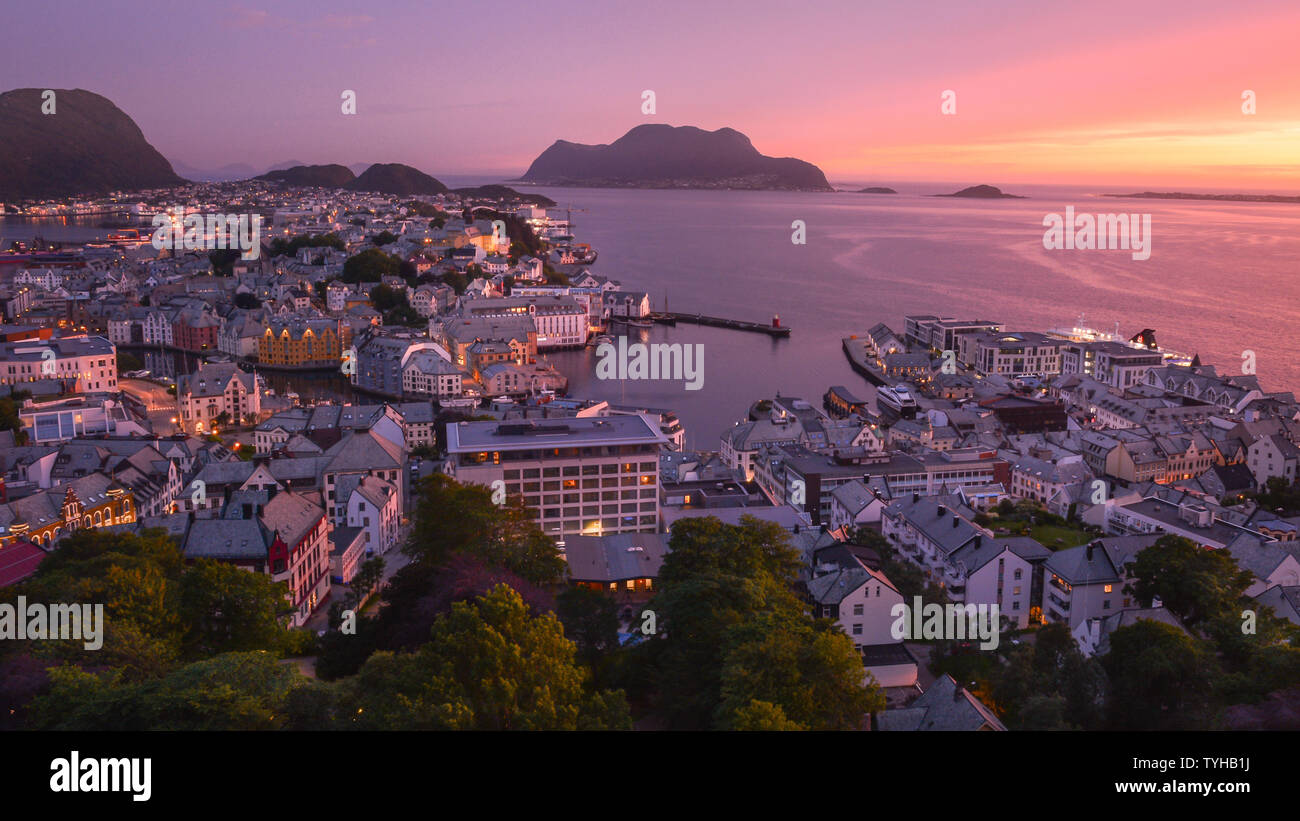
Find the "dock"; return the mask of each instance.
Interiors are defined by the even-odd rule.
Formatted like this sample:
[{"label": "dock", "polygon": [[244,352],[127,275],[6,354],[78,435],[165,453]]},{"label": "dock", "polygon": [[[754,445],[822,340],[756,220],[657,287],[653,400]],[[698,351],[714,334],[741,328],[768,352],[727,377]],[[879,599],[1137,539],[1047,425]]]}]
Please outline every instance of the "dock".
[{"label": "dock", "polygon": [[884,376],[875,364],[875,358],[867,351],[868,343],[866,339],[853,336],[842,339],[842,346],[845,354],[853,368],[875,386],[883,386],[888,384]]},{"label": "dock", "polygon": [[648,318],[659,324],[674,325],[678,322],[682,322],[745,331],[764,333],[775,338],[787,338],[791,332],[790,328],[776,324],[768,324],[710,316],[701,314],[677,312],[661,312],[649,314]]}]

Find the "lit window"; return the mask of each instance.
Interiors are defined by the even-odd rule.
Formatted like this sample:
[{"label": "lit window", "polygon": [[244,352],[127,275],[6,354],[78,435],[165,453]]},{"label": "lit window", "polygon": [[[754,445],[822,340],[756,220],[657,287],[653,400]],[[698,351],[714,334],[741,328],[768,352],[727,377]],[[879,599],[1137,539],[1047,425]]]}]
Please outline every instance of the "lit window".
[{"label": "lit window", "polygon": [[1108,594],[1112,592],[1112,585],[1108,584],[1104,586],[1104,593]]}]

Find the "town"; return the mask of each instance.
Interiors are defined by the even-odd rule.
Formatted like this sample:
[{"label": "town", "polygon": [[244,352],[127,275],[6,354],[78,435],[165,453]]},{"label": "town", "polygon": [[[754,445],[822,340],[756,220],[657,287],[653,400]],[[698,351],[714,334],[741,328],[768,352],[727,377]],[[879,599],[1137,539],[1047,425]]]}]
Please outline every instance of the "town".
[{"label": "town", "polygon": [[[655,320],[649,295],[594,272],[596,251],[576,238],[571,216],[548,200],[503,189],[482,193],[396,196],[245,181],[67,202],[25,203],[24,215],[111,215],[122,221],[106,239],[82,243],[22,242],[0,252],[0,470],[0,588],[25,584],[74,533],[167,534],[187,562],[214,561],[264,575],[287,589],[284,625],[316,637],[338,636],[341,614],[364,608],[405,565],[430,517],[457,517],[429,501],[452,487],[488,488],[562,559],[561,587],[596,592],[617,615],[620,645],[654,641],[641,627],[663,586],[675,546],[712,528],[781,534],[798,560],[791,576],[808,618],[827,621],[853,645],[860,686],[879,694],[863,730],[1001,730],[1014,727],[1096,726],[1102,695],[1074,698],[1058,683],[1018,705],[998,687],[1010,654],[1063,635],[1079,665],[1102,665],[1133,646],[1111,638],[1133,625],[1156,623],[1162,642],[1204,641],[1207,615],[1146,566],[1181,549],[1212,552],[1241,577],[1240,597],[1276,630],[1300,628],[1300,405],[1291,392],[1268,392],[1254,376],[1159,348],[1149,328],[1131,338],[1086,327],[1009,330],[998,321],[915,314],[844,337],[842,351],[864,382],[829,386],[821,400],[783,395],[745,397],[749,412],[704,450],[689,450],[668,389],[659,409],[624,404],[615,383],[638,370],[608,367],[608,397],[568,398],[566,376],[545,360],[548,352],[594,346],[613,353],[613,334]],[[247,214],[263,227],[258,254],[201,241],[156,245],[135,223],[169,215]],[[916,608],[992,612],[997,634],[936,635],[892,627],[914,601]],[[1115,667],[1111,683],[1137,674]]]}]

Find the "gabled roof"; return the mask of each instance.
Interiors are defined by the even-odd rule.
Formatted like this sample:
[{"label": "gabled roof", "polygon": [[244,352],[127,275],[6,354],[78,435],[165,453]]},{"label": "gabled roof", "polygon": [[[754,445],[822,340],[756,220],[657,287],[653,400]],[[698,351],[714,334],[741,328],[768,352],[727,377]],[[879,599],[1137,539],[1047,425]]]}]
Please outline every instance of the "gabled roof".
[{"label": "gabled roof", "polygon": [[935,681],[928,690],[907,708],[887,711],[879,717],[879,729],[883,731],[968,731],[991,730],[1003,731],[1007,729],[994,713],[967,690],[959,686],[950,675],[944,674]]}]

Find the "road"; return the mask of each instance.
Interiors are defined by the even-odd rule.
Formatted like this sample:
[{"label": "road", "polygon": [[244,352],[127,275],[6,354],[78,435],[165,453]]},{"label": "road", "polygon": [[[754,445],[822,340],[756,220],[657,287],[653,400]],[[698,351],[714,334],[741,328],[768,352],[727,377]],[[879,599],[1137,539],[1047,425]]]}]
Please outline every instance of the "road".
[{"label": "road", "polygon": [[148,410],[148,418],[156,435],[168,435],[179,432],[179,426],[173,421],[177,416],[178,411],[175,398],[169,394],[167,387],[148,381],[136,379],[121,379],[118,386],[125,392],[131,394],[144,404]]},{"label": "road", "polygon": [[[385,564],[381,585],[381,590],[398,571],[410,563],[410,558],[399,549],[405,544],[411,526],[407,524],[400,529],[394,546],[382,557]],[[336,601],[342,601],[348,590],[348,585],[332,584],[328,595],[319,605],[304,627],[317,632],[328,628],[328,614],[331,604]],[[374,608],[375,596],[371,597],[370,606]],[[370,617],[375,614],[370,612]]]}]

